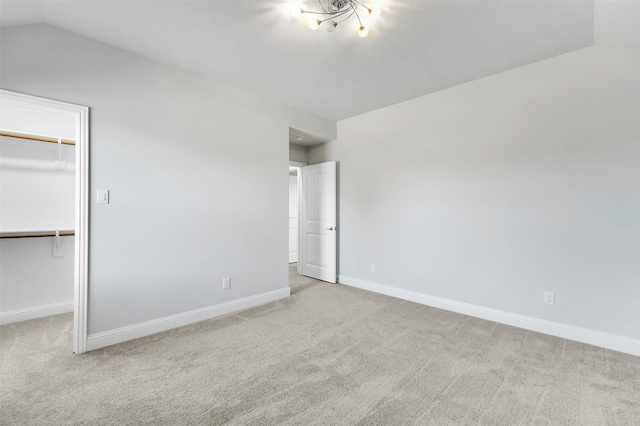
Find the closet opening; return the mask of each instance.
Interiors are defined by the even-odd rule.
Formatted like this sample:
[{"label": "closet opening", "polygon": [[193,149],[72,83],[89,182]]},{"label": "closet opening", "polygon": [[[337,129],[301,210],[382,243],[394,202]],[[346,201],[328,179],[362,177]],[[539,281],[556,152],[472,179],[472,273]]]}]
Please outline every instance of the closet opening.
[{"label": "closet opening", "polygon": [[1,184],[0,235],[0,293],[0,325],[73,312],[73,351],[78,354],[86,352],[87,332],[89,161],[88,124],[88,107],[8,91],[0,89],[0,105],[3,120],[0,124],[0,180]]}]

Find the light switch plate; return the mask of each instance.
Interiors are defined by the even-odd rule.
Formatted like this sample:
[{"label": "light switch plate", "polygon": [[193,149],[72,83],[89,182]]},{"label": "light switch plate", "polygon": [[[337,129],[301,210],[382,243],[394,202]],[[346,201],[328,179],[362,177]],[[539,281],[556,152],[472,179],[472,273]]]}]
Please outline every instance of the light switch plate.
[{"label": "light switch plate", "polygon": [[97,190],[97,204],[109,204],[109,190],[99,190],[101,189]]}]

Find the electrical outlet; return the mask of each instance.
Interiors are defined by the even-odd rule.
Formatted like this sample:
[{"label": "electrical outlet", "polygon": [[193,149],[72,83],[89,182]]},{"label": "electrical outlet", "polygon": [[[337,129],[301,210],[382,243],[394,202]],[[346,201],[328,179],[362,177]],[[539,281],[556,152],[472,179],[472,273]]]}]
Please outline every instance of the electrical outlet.
[{"label": "electrical outlet", "polygon": [[223,282],[222,287],[223,290],[226,290],[230,288],[230,278],[223,278]]},{"label": "electrical outlet", "polygon": [[543,300],[545,304],[555,305],[555,296],[554,292],[546,291],[544,293],[544,298]]},{"label": "electrical outlet", "polygon": [[371,267],[370,268],[371,272],[376,272],[376,265],[375,263],[371,263]]}]

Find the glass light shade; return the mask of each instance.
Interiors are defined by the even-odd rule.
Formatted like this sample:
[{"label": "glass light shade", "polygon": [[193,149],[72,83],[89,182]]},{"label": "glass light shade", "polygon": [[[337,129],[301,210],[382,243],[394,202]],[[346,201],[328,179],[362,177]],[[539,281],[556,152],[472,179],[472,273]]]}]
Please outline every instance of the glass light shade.
[{"label": "glass light shade", "polygon": [[292,4],[290,8],[290,13],[292,17],[299,17],[303,12],[302,8],[297,4]]},{"label": "glass light shade", "polygon": [[313,18],[308,21],[308,25],[309,29],[314,30],[314,31],[317,30],[321,23],[318,19],[314,18]]},{"label": "glass light shade", "polygon": [[358,35],[363,38],[367,36],[369,32],[368,28],[361,26],[358,30]]}]

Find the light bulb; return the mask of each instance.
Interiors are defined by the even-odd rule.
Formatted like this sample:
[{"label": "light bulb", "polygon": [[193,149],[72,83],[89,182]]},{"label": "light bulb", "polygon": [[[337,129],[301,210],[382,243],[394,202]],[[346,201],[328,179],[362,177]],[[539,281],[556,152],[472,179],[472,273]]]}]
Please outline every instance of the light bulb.
[{"label": "light bulb", "polygon": [[290,9],[290,13],[292,17],[297,17],[301,15],[302,15],[303,11],[301,7],[297,4],[293,4]]},{"label": "light bulb", "polygon": [[381,10],[379,6],[370,6],[372,7],[368,8],[368,12],[371,16],[376,17],[380,16]]},{"label": "light bulb", "polygon": [[314,31],[317,30],[321,23],[321,21],[315,18],[313,18],[308,21],[308,25],[309,29],[314,30]]},{"label": "light bulb", "polygon": [[367,36],[369,32],[369,31],[366,27],[362,26],[358,29],[358,35],[363,38]]}]

